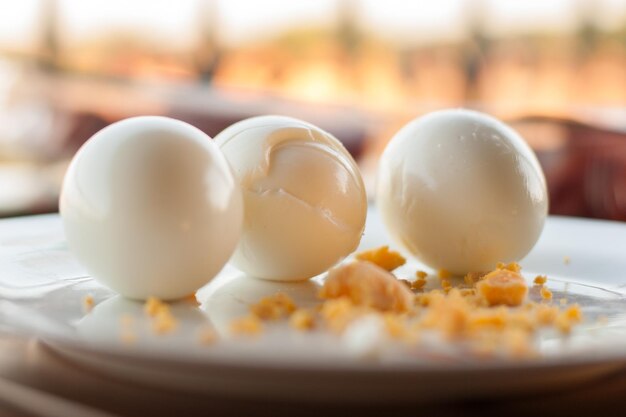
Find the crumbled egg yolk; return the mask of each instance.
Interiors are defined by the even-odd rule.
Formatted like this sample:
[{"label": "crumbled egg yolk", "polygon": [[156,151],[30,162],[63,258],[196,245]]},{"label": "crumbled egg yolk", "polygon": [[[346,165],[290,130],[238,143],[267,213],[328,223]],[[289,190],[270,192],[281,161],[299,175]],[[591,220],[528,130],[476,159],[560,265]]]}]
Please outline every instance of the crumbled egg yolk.
[{"label": "crumbled egg yolk", "polygon": [[297,310],[290,316],[289,323],[292,328],[302,331],[307,331],[313,329],[315,326],[315,317],[314,313],[308,310],[300,309]]},{"label": "crumbled egg yolk", "polygon": [[[531,357],[536,355],[533,338],[538,328],[552,327],[564,334],[569,333],[574,325],[583,320],[579,305],[559,306],[526,300],[528,287],[517,263],[499,263],[492,272],[467,274],[459,287],[455,285],[446,271],[439,271],[442,289],[424,290],[427,274],[421,271],[416,272],[416,281],[408,283],[396,277],[385,269],[370,261],[357,261],[341,265],[330,270],[319,294],[321,300],[316,309],[301,309],[285,294],[280,293],[262,299],[250,308],[251,314],[231,322],[231,330],[236,334],[258,334],[263,332],[263,321],[287,320],[291,328],[300,331],[309,331],[315,328],[340,334],[360,318],[373,314],[381,318],[388,337],[404,343],[418,344],[423,332],[434,331],[445,340],[463,342],[475,355],[504,354],[513,357]],[[543,299],[550,299],[553,293],[542,285],[540,293]]]},{"label": "crumbled egg yolk", "polygon": [[533,283],[537,285],[544,285],[547,281],[547,277],[543,275],[539,275],[535,277]]},{"label": "crumbled egg yolk", "polygon": [[349,323],[363,313],[364,309],[354,305],[351,300],[346,297],[339,297],[341,298],[331,299],[323,303],[320,309],[320,315],[328,329],[337,333],[343,331]]},{"label": "crumbled egg yolk", "polygon": [[536,308],[534,313],[535,319],[539,324],[544,325],[549,325],[554,323],[559,312],[559,309],[556,307],[543,304],[539,304]]},{"label": "crumbled egg yolk", "polygon": [[519,273],[521,271],[521,267],[518,263],[513,262],[506,264],[502,262],[498,262],[496,265],[496,269],[499,270],[507,270],[513,272]]},{"label": "crumbled egg yolk", "polygon": [[563,312],[566,318],[572,322],[577,323],[581,322],[583,318],[582,311],[580,310],[580,306],[576,304],[572,304],[574,305],[571,305]]},{"label": "crumbled egg yolk", "polygon": [[145,314],[152,318],[152,329],[155,334],[164,334],[173,331],[177,326],[177,321],[172,315],[168,304],[155,297],[149,297],[144,304],[144,310]]},{"label": "crumbled egg yolk", "polygon": [[447,279],[451,277],[451,273],[446,269],[443,268],[438,270],[438,277],[441,279]]},{"label": "crumbled egg yolk", "polygon": [[167,308],[167,305],[157,298],[151,296],[145,301],[144,308],[144,312],[149,316],[154,317],[161,310],[159,309]]},{"label": "crumbled egg yolk", "polygon": [[230,324],[230,329],[231,333],[238,335],[251,335],[251,336],[260,334],[263,330],[263,325],[261,319],[254,315],[250,314],[249,315],[233,320]]},{"label": "crumbled egg yolk", "polygon": [[407,336],[407,329],[406,324],[402,317],[392,313],[385,313],[383,317],[385,329],[392,338],[399,339],[403,338]]},{"label": "crumbled egg yolk", "polygon": [[476,285],[478,292],[490,306],[501,305],[506,305],[512,307],[522,304],[526,296],[528,289],[525,280],[518,272],[513,269],[507,268],[497,269],[484,276],[482,280]]},{"label": "crumbled egg yolk", "polygon": [[330,270],[319,295],[325,299],[331,299],[343,297],[349,298],[354,304],[373,308],[379,310],[400,312],[408,310],[411,306],[413,301],[413,295],[411,291],[390,273],[374,264],[366,261],[355,261]]},{"label": "crumbled egg yolk", "polygon": [[355,255],[355,259],[362,261],[369,261],[388,271],[392,271],[406,263],[406,259],[399,253],[395,251],[390,251],[388,246],[383,246],[378,248],[361,252]]},{"label": "crumbled egg yolk", "polygon": [[541,297],[545,300],[550,300],[553,298],[553,294],[552,293],[547,287],[543,286],[540,291]]},{"label": "crumbled egg yolk", "polygon": [[162,309],[162,310],[158,312],[154,318],[152,325],[153,331],[158,334],[163,334],[168,333],[174,330],[177,326],[177,322],[169,310]]},{"label": "crumbled egg yolk", "polygon": [[279,292],[271,296],[262,298],[259,302],[250,306],[250,313],[259,318],[265,320],[276,320],[288,316],[296,310],[296,305],[290,297],[284,293]]},{"label": "crumbled egg yolk", "polygon": [[452,287],[452,283],[447,279],[442,279],[441,281],[441,285],[443,289],[445,292],[449,291]]},{"label": "crumbled egg yolk", "polygon": [[93,308],[95,304],[94,298],[90,293],[83,298],[82,303],[83,311],[86,313],[90,312]]},{"label": "crumbled egg yolk", "polygon": [[471,273],[469,273],[464,276],[464,283],[469,286],[473,286],[481,277],[479,274]]},{"label": "crumbled egg yolk", "polygon": [[422,290],[425,286],[427,282],[425,278],[418,277],[417,279],[412,282],[411,283],[410,288],[414,290]]}]

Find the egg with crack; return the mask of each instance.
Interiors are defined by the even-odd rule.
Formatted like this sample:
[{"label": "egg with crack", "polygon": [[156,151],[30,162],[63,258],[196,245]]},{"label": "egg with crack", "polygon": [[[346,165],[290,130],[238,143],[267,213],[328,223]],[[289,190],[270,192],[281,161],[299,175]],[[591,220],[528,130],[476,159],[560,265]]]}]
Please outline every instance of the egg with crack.
[{"label": "egg with crack", "polygon": [[215,140],[231,165],[242,190],[244,202],[244,224],[241,240],[230,262],[249,275],[264,279],[284,281],[304,280],[324,272],[357,248],[364,229],[367,207],[365,188],[357,164],[338,140],[320,128],[300,120],[282,116],[262,116],[244,120],[229,127],[216,136]]}]

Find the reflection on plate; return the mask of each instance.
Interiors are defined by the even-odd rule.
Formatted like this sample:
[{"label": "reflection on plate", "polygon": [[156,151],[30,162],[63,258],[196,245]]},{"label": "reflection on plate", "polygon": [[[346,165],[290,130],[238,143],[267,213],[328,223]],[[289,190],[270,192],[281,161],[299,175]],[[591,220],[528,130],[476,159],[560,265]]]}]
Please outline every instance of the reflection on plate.
[{"label": "reflection on plate", "polygon": [[[540,334],[539,347],[544,357],[519,363],[511,360],[477,361],[452,350],[436,348],[409,350],[387,343],[375,359],[350,349],[342,338],[320,333],[299,333],[290,331],[282,324],[271,325],[259,338],[232,337],[228,331],[228,322],[247,313],[248,305],[261,297],[283,291],[304,307],[315,304],[321,277],[306,283],[281,283],[256,280],[228,267],[211,283],[197,293],[198,303],[183,301],[172,305],[171,310],[178,324],[174,331],[164,334],[154,333],[152,320],[144,314],[143,304],[121,298],[88,277],[66,250],[58,216],[41,216],[0,222],[0,327],[42,338],[58,352],[102,372],[149,384],[197,392],[224,392],[234,395],[351,401],[380,401],[394,399],[421,401],[518,392],[577,383],[612,370],[626,362],[626,280],[621,273],[626,269],[626,224],[551,217],[538,245],[522,264],[527,278],[546,273],[556,302],[562,298],[581,305],[586,321],[568,338],[549,332]],[[368,248],[388,243],[376,212],[371,210],[361,248]],[[214,344],[201,343],[201,334],[208,329],[216,332],[224,339]],[[88,294],[93,295],[96,306],[87,314],[83,311],[82,300]],[[409,262],[397,274],[407,276],[424,266]]]}]

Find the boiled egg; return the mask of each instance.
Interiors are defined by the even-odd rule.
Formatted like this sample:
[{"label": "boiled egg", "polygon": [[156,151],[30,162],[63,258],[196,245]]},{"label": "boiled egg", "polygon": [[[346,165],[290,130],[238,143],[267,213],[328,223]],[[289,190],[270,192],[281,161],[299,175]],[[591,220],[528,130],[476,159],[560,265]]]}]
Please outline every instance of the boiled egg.
[{"label": "boiled egg", "polygon": [[322,273],[348,255],[358,246],[364,227],[367,209],[365,189],[356,163],[338,140],[323,130],[309,123],[283,116],[260,116],[241,121],[229,127],[216,136],[215,140],[232,167],[243,194],[244,206],[244,221],[241,239],[231,261],[238,268],[251,276],[272,280],[287,281],[304,280]]},{"label": "boiled egg", "polygon": [[208,282],[220,271],[231,255],[239,239],[243,216],[241,192],[225,158],[207,135],[187,123],[164,117],[147,116],[127,119],[108,126],[89,139],[74,157],[64,179],[60,201],[60,211],[69,249],[97,280],[126,297],[140,299],[152,296],[164,299],[175,299],[189,295]]},{"label": "boiled egg", "polygon": [[402,128],[391,140],[384,151],[380,160],[377,182],[377,205],[384,223],[392,238],[423,263],[435,269],[445,269],[456,274],[492,270],[495,263],[517,261],[524,257],[536,243],[543,227],[548,208],[548,199],[545,178],[536,156],[521,136],[499,120],[480,112],[458,109],[437,111],[415,119]]}]

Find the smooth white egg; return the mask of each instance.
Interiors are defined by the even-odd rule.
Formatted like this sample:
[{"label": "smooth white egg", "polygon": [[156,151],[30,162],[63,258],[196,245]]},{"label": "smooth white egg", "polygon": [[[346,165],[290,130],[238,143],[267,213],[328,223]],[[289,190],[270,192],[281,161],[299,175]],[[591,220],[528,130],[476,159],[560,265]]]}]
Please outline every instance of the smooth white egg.
[{"label": "smooth white egg", "polygon": [[231,255],[239,239],[243,216],[241,192],[225,158],[207,135],[187,123],[165,117],[148,116],[127,119],[110,125],[90,138],[76,154],[65,176],[60,202],[60,210],[68,245],[75,256],[98,281],[127,297],[141,299],[153,296],[165,299],[175,299],[189,295],[208,282],[220,271]]},{"label": "smooth white egg", "polygon": [[338,140],[318,127],[296,119],[280,116],[261,116],[242,121],[231,126],[216,136],[215,140],[228,160],[242,189],[244,201],[244,224],[241,240],[231,261],[234,265],[251,276],[273,280],[304,280],[324,272],[356,249],[363,232],[367,209],[366,195],[359,169],[350,155]]},{"label": "smooth white egg", "polygon": [[478,112],[459,109],[434,112],[411,121],[393,137],[381,157],[377,181],[377,204],[385,224],[393,239],[426,265],[436,269],[446,269],[456,274],[491,270],[498,261],[506,262],[518,261],[530,251],[541,234],[548,208],[548,200],[545,177],[534,153],[523,139],[511,128],[494,118]]}]

